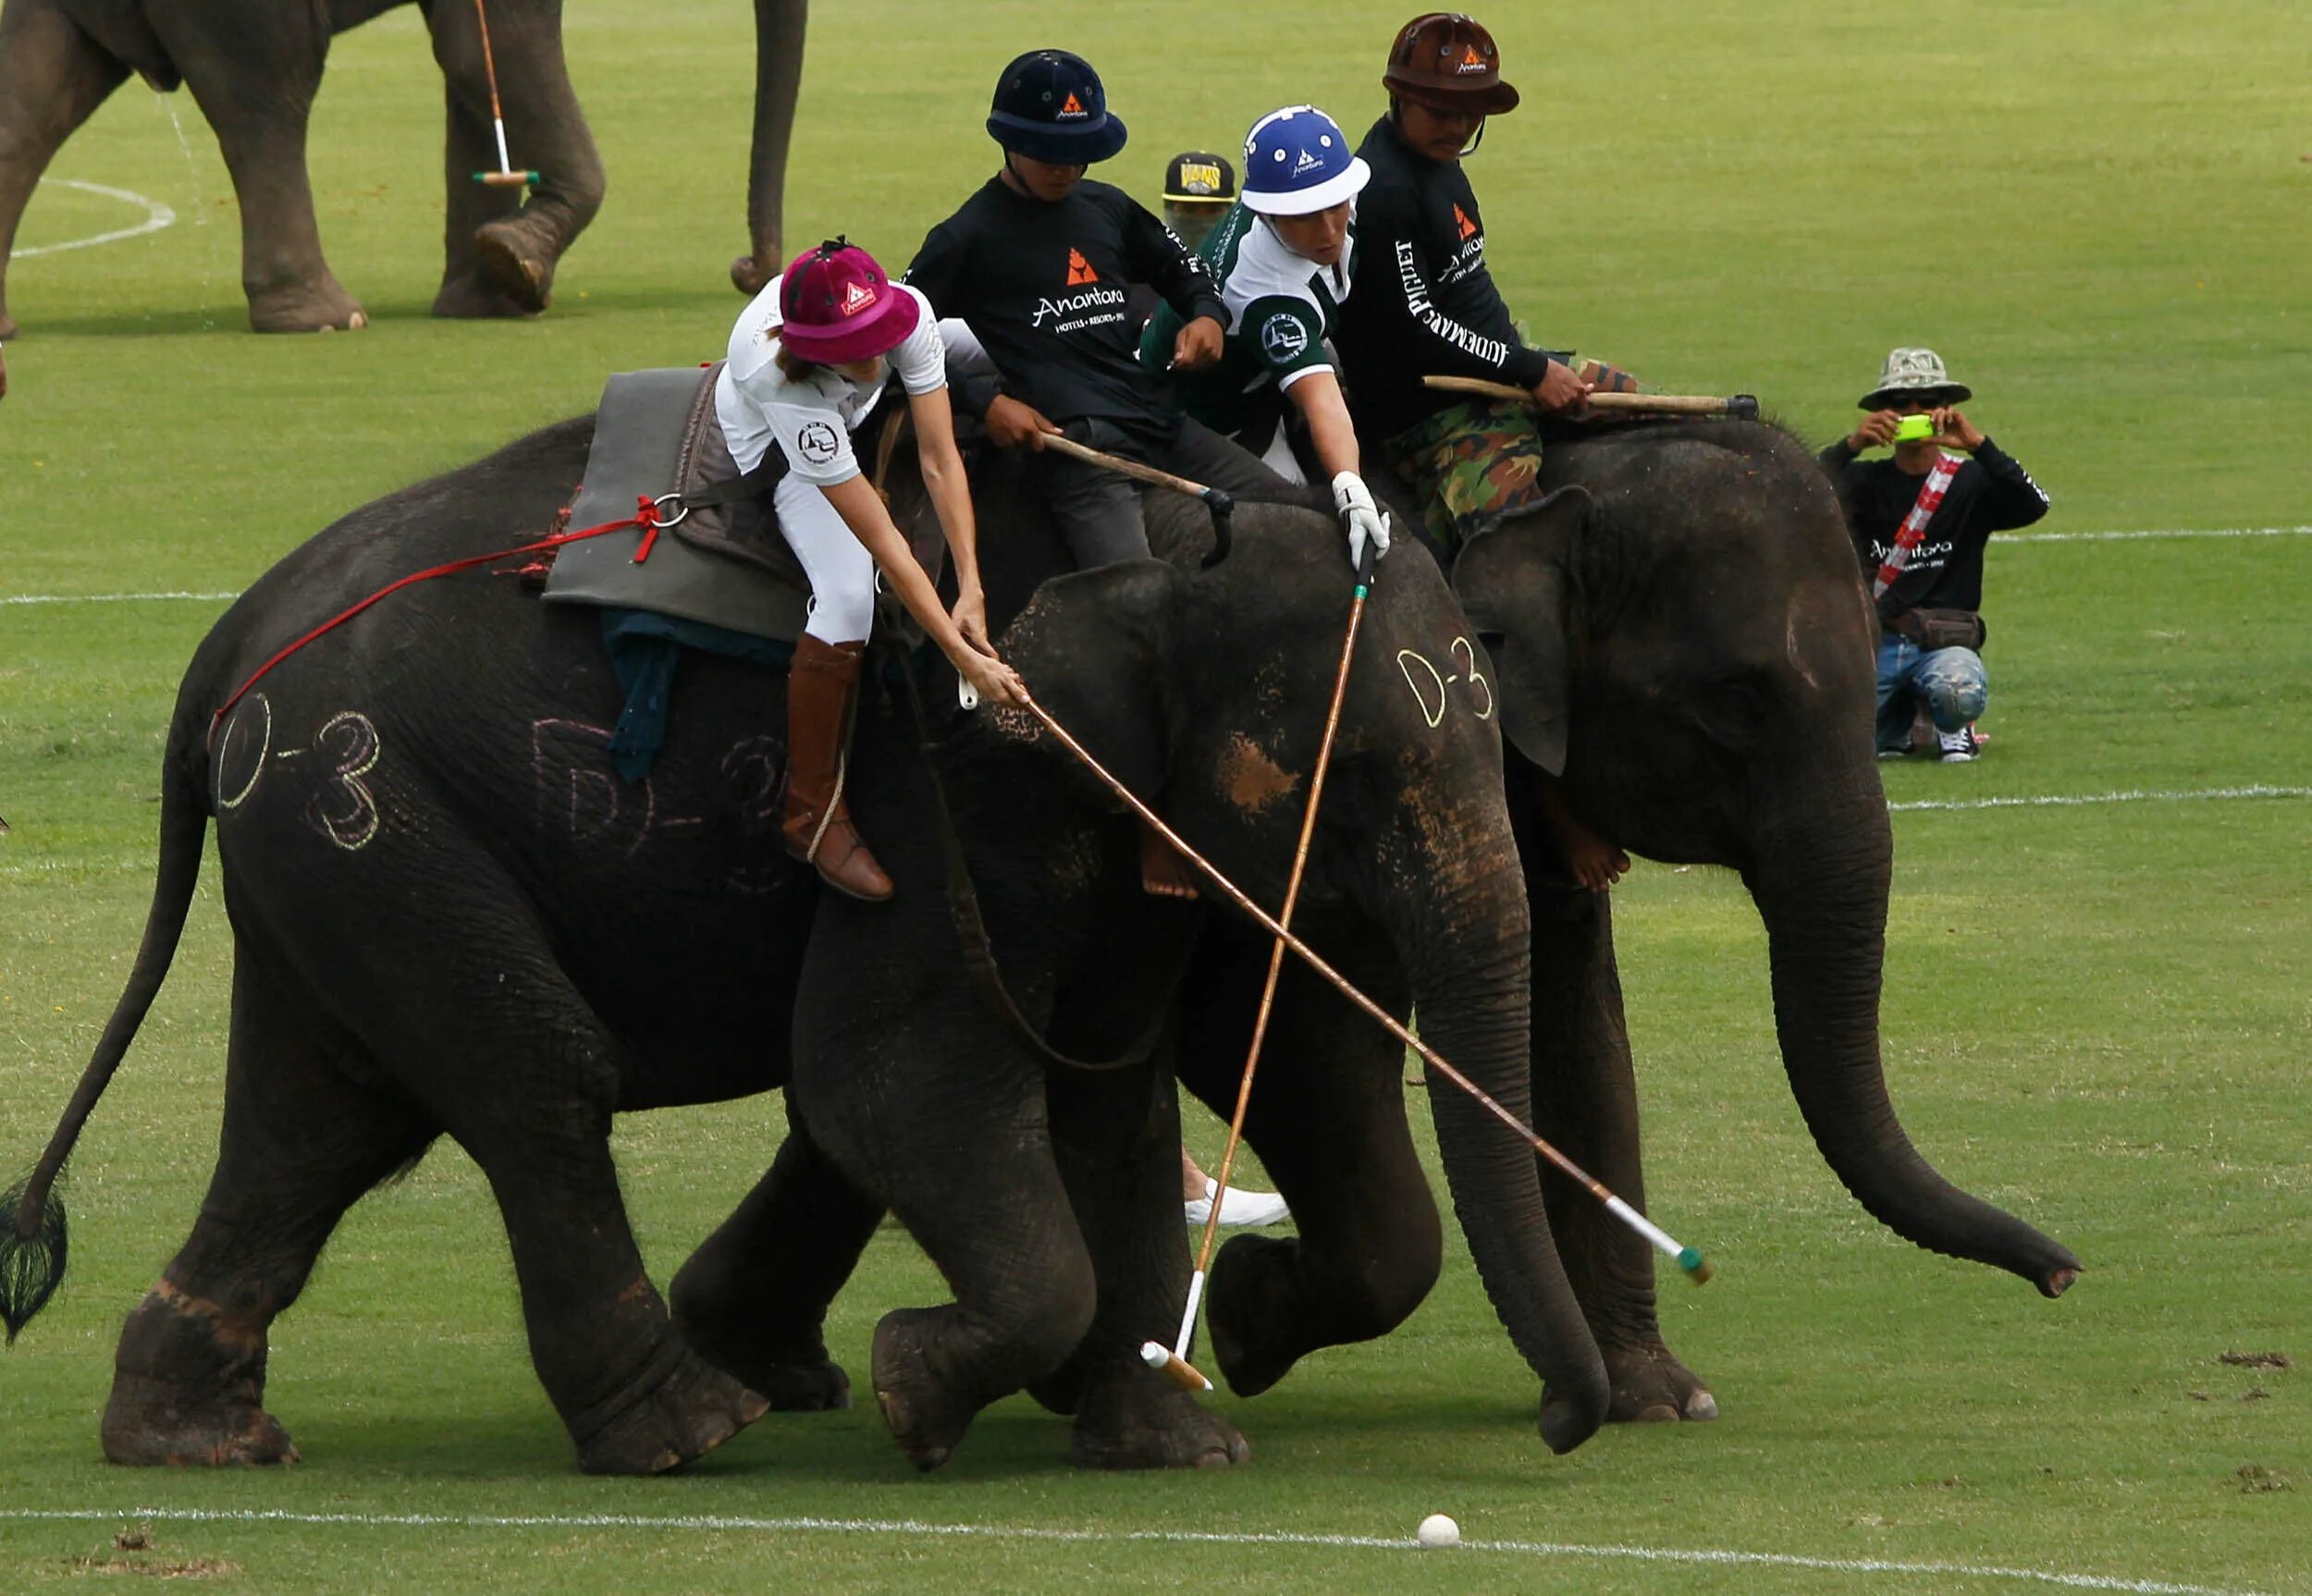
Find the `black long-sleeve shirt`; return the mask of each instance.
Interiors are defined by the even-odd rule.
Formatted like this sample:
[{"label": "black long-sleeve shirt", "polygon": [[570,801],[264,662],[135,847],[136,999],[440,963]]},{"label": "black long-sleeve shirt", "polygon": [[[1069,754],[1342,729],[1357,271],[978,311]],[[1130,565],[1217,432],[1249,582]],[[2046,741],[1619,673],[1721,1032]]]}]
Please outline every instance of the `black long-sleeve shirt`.
[{"label": "black long-sleeve shirt", "polygon": [[1369,131],[1357,153],[1371,166],[1372,178],[1357,201],[1358,242],[1352,285],[1334,338],[1359,430],[1377,439],[1392,436],[1467,398],[1422,387],[1426,374],[1459,374],[1531,387],[1543,379],[1550,356],[1523,344],[1485,264],[1483,226],[1474,193],[1459,162],[1435,163],[1414,151],[1385,115]]},{"label": "black long-sleeve shirt", "polygon": [[1002,378],[972,378],[958,383],[959,407],[979,416],[1004,389],[1057,423],[1094,415],[1135,431],[1169,433],[1181,413],[1169,377],[1145,370],[1136,358],[1140,327],[1128,314],[1129,284],[1149,283],[1188,319],[1208,314],[1225,323],[1224,304],[1202,264],[1162,223],[1121,190],[1098,181],[1080,180],[1065,199],[1050,203],[1016,192],[998,175],[928,236],[904,279],[925,293],[940,316],[964,318],[1002,372]]},{"label": "black long-sleeve shirt", "polygon": [[[1959,468],[1919,543],[1894,583],[1876,601],[1882,620],[1892,620],[1915,608],[1980,611],[1985,550],[1992,533],[2031,525],[2049,509],[2049,498],[2017,461],[1986,438]],[[1892,550],[1900,526],[1912,509],[1926,478],[1903,472],[1892,457],[1863,461],[1842,438],[1817,457],[1837,480],[1852,540],[1866,580],[1873,579]]]}]

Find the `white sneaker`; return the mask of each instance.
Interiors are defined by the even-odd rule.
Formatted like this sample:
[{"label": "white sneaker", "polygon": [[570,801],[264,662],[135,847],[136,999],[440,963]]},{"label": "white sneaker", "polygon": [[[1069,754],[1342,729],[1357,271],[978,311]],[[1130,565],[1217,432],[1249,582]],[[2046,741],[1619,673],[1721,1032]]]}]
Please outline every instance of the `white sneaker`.
[{"label": "white sneaker", "polygon": [[1971,762],[1977,757],[1979,745],[1971,727],[1963,727],[1953,732],[1937,732],[1940,761],[1946,763]]},{"label": "white sneaker", "polygon": [[[1220,1224],[1224,1227],[1263,1226],[1280,1222],[1289,1217],[1288,1206],[1278,1194],[1253,1192],[1232,1186],[1222,1198]],[[1212,1195],[1219,1190],[1217,1181],[1207,1177],[1205,1197],[1184,1202],[1187,1223],[1201,1227],[1211,1218]]]}]

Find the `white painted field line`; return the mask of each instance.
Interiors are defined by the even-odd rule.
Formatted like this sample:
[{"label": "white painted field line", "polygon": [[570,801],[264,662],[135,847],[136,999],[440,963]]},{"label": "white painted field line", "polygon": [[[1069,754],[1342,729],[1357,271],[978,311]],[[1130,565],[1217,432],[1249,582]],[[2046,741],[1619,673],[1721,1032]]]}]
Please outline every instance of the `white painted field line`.
[{"label": "white painted field line", "polygon": [[23,606],[45,606],[90,603],[115,603],[176,601],[229,601],[241,596],[238,592],[170,592],[124,593],[84,595],[0,595],[0,605]]},{"label": "white painted field line", "polygon": [[[0,1521],[119,1523],[155,1522],[276,1524],[338,1528],[618,1528],[836,1534],[1026,1541],[1072,1544],[1132,1542],[1301,1547],[1428,1553],[1413,1539],[1273,1532],[1076,1529],[909,1520],[705,1516],[351,1514],[256,1510],[155,1508],[126,1510],[0,1510]],[[2235,1588],[1952,1563],[1832,1558],[1710,1549],[1694,1550],[1517,1541],[1466,1541],[1458,1552],[1685,1565],[1790,1568],[1816,1571],[1999,1579],[2145,1596],[2256,1596]]]},{"label": "white painted field line", "polygon": [[2203,539],[2259,538],[2312,535],[2312,524],[2281,526],[2221,528],[2218,529],[2167,529],[1995,534],[1994,547],[2012,544],[2039,544],[2175,539]]},{"label": "white painted field line", "polygon": [[55,243],[14,249],[10,259],[22,259],[128,239],[161,230],[174,224],[178,218],[173,209],[166,203],[133,191],[76,179],[43,178],[39,180],[146,207],[147,218],[133,227]]},{"label": "white painted field line", "polygon": [[1889,803],[1888,808],[1895,812],[1983,810],[2028,807],[2065,807],[2146,802],[2182,802],[2251,799],[2312,799],[2312,787],[2259,785],[2220,789],[2168,791],[2134,790],[2091,794],[2017,796],[1997,796],[1973,799],[1921,800]]}]

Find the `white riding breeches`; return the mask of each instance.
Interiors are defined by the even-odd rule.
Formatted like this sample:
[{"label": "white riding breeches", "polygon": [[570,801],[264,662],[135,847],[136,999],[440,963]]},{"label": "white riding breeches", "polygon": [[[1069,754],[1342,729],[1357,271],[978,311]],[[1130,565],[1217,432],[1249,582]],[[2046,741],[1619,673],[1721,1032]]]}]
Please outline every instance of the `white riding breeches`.
[{"label": "white riding breeches", "polygon": [[781,531],[806,571],[811,588],[809,619],[805,629],[806,634],[830,645],[864,641],[870,635],[874,611],[876,568],[873,557],[819,488],[791,474],[780,480],[773,493]]}]

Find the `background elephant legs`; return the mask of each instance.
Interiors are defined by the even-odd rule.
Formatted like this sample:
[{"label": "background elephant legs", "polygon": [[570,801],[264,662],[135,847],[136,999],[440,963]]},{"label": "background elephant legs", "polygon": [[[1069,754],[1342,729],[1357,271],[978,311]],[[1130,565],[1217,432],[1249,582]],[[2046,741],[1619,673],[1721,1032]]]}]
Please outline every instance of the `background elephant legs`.
[{"label": "background elephant legs", "polygon": [[[1400,1050],[1371,1022],[1289,959],[1283,975],[1247,1121],[1247,1136],[1292,1209],[1297,1238],[1236,1237],[1221,1248],[1207,1289],[1212,1355],[1236,1393],[1249,1395],[1267,1389],[1311,1350],[1379,1337],[1403,1321],[1433,1288],[1441,1264],[1441,1225],[1404,1118]],[[1187,985],[1181,1061],[1182,1078],[1219,1115],[1231,1113],[1266,964],[1266,945],[1207,926]],[[1325,956],[1376,1000],[1402,1015],[1408,1005],[1402,979],[1386,955],[1328,944]]]},{"label": "background elephant legs", "polygon": [[[1642,1212],[1644,1197],[1634,1074],[1612,943],[1609,899],[1579,887],[1534,882],[1535,841],[1522,825],[1533,934],[1532,1085],[1535,1128],[1586,1171]],[[1601,1205],[1544,1161],[1540,1164],[1544,1197],[1556,1248],[1605,1360],[1613,1391],[1608,1418],[1619,1421],[1715,1418],[1716,1405],[1701,1381],[1672,1356],[1663,1343],[1657,1317],[1653,1252],[1648,1245],[1606,1215]],[[1563,875],[1554,859],[1543,870]]]},{"label": "background elephant legs", "polygon": [[498,167],[480,30],[471,0],[432,0],[425,9],[445,88],[445,270],[434,313],[456,316],[533,314],[547,310],[559,257],[600,208],[605,190],[604,168],[566,71],[558,5],[502,2],[489,8],[490,40],[512,166],[540,172],[541,180],[524,202],[523,190],[477,184],[473,175]]},{"label": "background elephant legs", "polygon": [[265,26],[235,33],[224,41],[209,36],[206,18],[154,6],[154,23],[217,139],[235,188],[242,224],[242,282],[252,327],[259,332],[316,330],[363,325],[365,313],[330,272],[321,249],[307,165],[309,111],[320,83],[327,45],[325,19],[311,7],[283,7]]},{"label": "background elephant legs", "polygon": [[220,1158],[192,1234],[128,1320],[117,1353],[115,1383],[102,1426],[105,1454],[113,1462],[137,1464],[262,1464],[295,1458],[288,1432],[263,1408],[268,1325],[298,1296],[326,1238],[348,1208],[376,1183],[423,1152],[436,1129],[414,1103],[396,1091],[357,1085],[338,1068],[353,1051],[341,1038],[331,1045],[309,1017],[297,1012],[244,943],[237,955]]},{"label": "background elephant legs", "polygon": [[0,10],[0,339],[14,338],[18,330],[6,309],[6,272],[20,218],[43,173],[59,147],[125,79],[128,71],[63,15],[53,0],[9,0]]},{"label": "background elephant legs", "polygon": [[882,1202],[855,1185],[815,1143],[797,1107],[790,1100],[787,1136],[769,1172],[676,1274],[669,1292],[676,1325],[701,1355],[769,1399],[775,1410],[818,1410],[849,1406],[850,1382],[844,1370],[829,1358],[823,1337],[825,1313],[859,1260],[885,1210]]}]

